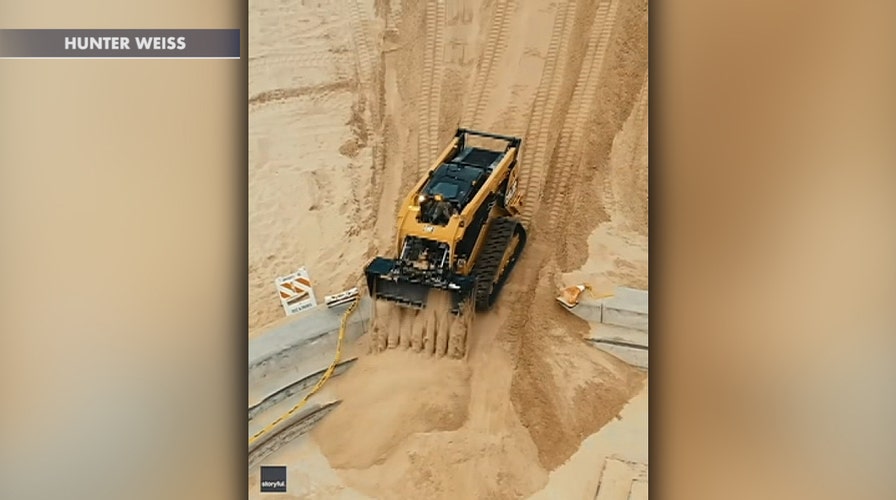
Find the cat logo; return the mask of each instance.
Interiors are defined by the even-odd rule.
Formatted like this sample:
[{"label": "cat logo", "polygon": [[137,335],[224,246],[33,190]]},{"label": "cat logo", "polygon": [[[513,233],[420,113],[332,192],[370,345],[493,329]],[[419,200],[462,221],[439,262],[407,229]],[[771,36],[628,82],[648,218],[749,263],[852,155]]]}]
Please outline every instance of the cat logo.
[{"label": "cat logo", "polygon": [[506,190],[504,202],[505,206],[510,205],[516,193],[517,189],[517,184],[518,182],[516,178],[514,178],[513,182]]},{"label": "cat logo", "polygon": [[432,233],[434,230],[434,226],[430,225],[428,225],[424,227],[424,231],[428,233]]}]

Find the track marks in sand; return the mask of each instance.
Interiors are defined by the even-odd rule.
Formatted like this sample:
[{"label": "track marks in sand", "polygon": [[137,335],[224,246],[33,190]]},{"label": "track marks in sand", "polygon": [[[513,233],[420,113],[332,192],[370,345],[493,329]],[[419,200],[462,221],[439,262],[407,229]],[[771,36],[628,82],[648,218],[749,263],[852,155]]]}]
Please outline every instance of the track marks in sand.
[{"label": "track marks in sand", "polygon": [[[609,38],[606,47],[599,47],[600,69],[594,77],[599,81],[583,126],[586,132],[572,162],[581,166],[575,172],[577,177],[573,184],[564,184],[553,179],[548,183],[554,190],[546,204],[549,217],[556,221],[563,220],[566,226],[563,232],[556,235],[557,249],[555,259],[564,272],[572,271],[585,264],[589,258],[588,236],[602,223],[608,223],[646,234],[647,213],[647,187],[646,122],[635,123],[639,99],[646,103],[647,95],[638,95],[643,91],[647,76],[647,39],[648,19],[647,4],[643,0],[635,2],[620,0],[614,16],[603,21]],[[638,282],[647,276],[630,276]],[[563,213],[563,207],[570,209]]]},{"label": "track marks in sand", "polygon": [[349,24],[354,51],[357,75],[359,81],[362,89],[368,89],[372,88],[371,82],[374,69],[374,45],[371,39],[369,24],[366,20],[368,18],[362,10],[359,0],[342,0],[345,4],[346,9],[349,15]]},{"label": "track marks in sand", "polygon": [[[348,14],[348,24],[351,34],[351,42],[354,49],[354,70],[359,83],[358,106],[361,110],[355,127],[367,138],[363,143],[370,146],[370,175],[362,210],[362,220],[358,220],[358,228],[378,227],[380,220],[386,219],[383,212],[383,192],[391,182],[385,166],[386,162],[386,139],[389,135],[388,124],[384,122],[385,106],[384,71],[384,55],[372,34],[377,25],[372,22],[370,7],[376,7],[369,3],[363,6],[360,0],[340,0]],[[368,256],[376,252],[378,234],[372,234],[368,246]],[[391,0],[395,4],[400,5],[400,0]]]},{"label": "track marks in sand", "polygon": [[374,168],[382,163],[381,157],[383,148],[380,143],[376,140],[372,124],[373,115],[371,103],[378,106],[382,100],[381,92],[377,92],[375,73],[376,69],[375,56],[375,45],[371,38],[369,26],[360,5],[360,0],[343,0],[349,13],[349,25],[351,32],[351,39],[354,50],[355,76],[359,86],[356,106],[353,110],[353,128],[357,129],[358,135],[364,137],[363,143],[366,145],[369,139],[373,138],[373,158]]},{"label": "track marks in sand", "polygon": [[[609,355],[584,346],[580,336],[588,329],[584,322],[563,312],[552,300],[560,270],[578,258],[587,259],[589,249],[579,246],[597,223],[605,202],[601,184],[606,171],[606,156],[634,102],[646,68],[646,54],[635,41],[647,38],[642,16],[647,3],[614,0],[597,3],[582,0],[572,24],[564,30],[569,34],[558,50],[567,64],[555,72],[554,85],[557,95],[540,118],[537,105],[528,137],[536,150],[526,163],[536,162],[528,193],[535,201],[526,208],[528,219],[536,221],[526,267],[519,277],[522,297],[514,304],[504,338],[514,345],[516,365],[511,392],[512,402],[539,449],[539,460],[546,469],[554,469],[571,455],[584,437],[605,425],[639,387],[643,375]],[[560,135],[546,137],[545,132]]]},{"label": "track marks in sand", "polygon": [[402,18],[403,6],[404,0],[388,0],[388,12],[386,18],[386,23],[385,30],[398,30],[399,25]]},{"label": "track marks in sand", "polygon": [[337,52],[332,48],[328,46],[321,46],[317,48],[313,47],[305,47],[298,53],[287,53],[271,52],[249,57],[249,64],[254,77],[264,76],[268,73],[278,70],[289,68],[309,68],[326,67],[332,64],[333,58]]},{"label": "track marks in sand", "polygon": [[508,43],[508,35],[510,31],[513,11],[515,6],[515,0],[498,0],[495,9],[485,45],[483,58],[477,71],[475,81],[471,90],[472,96],[467,100],[462,117],[464,126],[471,128],[483,127],[482,119],[485,109],[490,102],[494,86],[492,82],[493,74],[493,68],[506,51]]},{"label": "track marks in sand", "polygon": [[615,25],[618,0],[612,0],[600,4],[591,28],[581,70],[574,89],[568,115],[559,138],[556,159],[553,163],[545,196],[548,204],[548,217],[547,228],[556,228],[561,216],[568,214],[571,188],[579,178],[576,171],[590,167],[582,162],[583,137],[588,129],[586,122],[593,112],[597,86],[606,50]]},{"label": "track marks in sand", "polygon": [[524,224],[529,225],[537,208],[548,166],[549,156],[549,146],[555,139],[556,132],[552,133],[551,126],[552,111],[556,106],[563,81],[562,69],[568,58],[566,54],[569,46],[568,29],[574,21],[576,8],[568,2],[561,2],[558,6],[539,87],[534,100],[528,131],[526,135],[527,143],[523,150],[524,157],[520,160],[527,166],[522,171],[522,187],[524,194],[523,208],[521,218]]},{"label": "track marks in sand", "polygon": [[446,10],[445,0],[431,0],[426,3],[424,15],[426,34],[421,77],[422,78],[418,133],[418,167],[420,174],[428,169],[439,149],[439,117],[441,102],[441,92],[445,63],[444,59]]},{"label": "track marks in sand", "polygon": [[[646,71],[640,90],[627,123],[636,130],[625,165],[611,165],[610,171],[608,175],[603,176],[602,183],[603,203],[614,219],[623,219],[623,224],[635,228],[640,232],[645,232],[647,228],[646,213],[647,198],[635,205],[642,208],[636,211],[631,202],[620,207],[620,202],[630,198],[635,185],[639,188],[642,182],[646,189],[646,161],[644,170],[633,168],[639,160],[638,155],[644,153],[647,135],[648,91],[649,78]],[[620,146],[614,143],[614,148]],[[643,180],[638,178],[643,175]]]},{"label": "track marks in sand", "polygon": [[248,101],[250,107],[262,105],[273,102],[279,102],[301,97],[306,96],[324,96],[336,92],[346,92],[352,90],[355,86],[354,82],[347,80],[343,80],[324,84],[298,88],[283,88],[265,91],[250,97]]}]

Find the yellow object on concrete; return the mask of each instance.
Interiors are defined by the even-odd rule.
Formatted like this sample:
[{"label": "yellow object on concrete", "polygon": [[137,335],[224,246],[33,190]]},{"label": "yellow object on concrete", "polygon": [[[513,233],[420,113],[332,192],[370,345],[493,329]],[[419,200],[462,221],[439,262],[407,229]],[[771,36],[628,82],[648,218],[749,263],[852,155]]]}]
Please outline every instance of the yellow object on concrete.
[{"label": "yellow object on concrete", "polygon": [[568,287],[562,290],[560,295],[555,299],[569,309],[573,308],[579,303],[582,293],[586,290],[588,291],[590,297],[598,299],[610,297],[614,295],[610,293],[595,295],[592,285],[586,283],[581,284]]},{"label": "yellow object on concrete", "polygon": [[578,304],[580,296],[586,289],[590,291],[593,288],[588,284],[582,284],[569,287],[562,290],[560,295],[555,299],[568,308],[573,308]]}]

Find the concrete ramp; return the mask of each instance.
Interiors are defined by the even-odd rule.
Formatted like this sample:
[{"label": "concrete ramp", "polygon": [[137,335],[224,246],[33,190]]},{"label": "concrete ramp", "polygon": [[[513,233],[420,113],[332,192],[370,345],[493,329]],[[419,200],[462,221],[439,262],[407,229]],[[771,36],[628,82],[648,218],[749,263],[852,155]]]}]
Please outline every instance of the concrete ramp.
[{"label": "concrete ramp", "polygon": [[649,361],[648,352],[648,335],[643,332],[600,324],[601,325],[593,325],[590,335],[586,340],[594,346],[609,353],[638,368],[647,370]]},{"label": "concrete ramp", "polygon": [[612,297],[596,299],[583,294],[576,306],[567,310],[591,323],[591,332],[587,340],[595,346],[639,368],[648,369],[648,291],[621,287],[616,289]]},{"label": "concrete ramp", "polygon": [[615,295],[604,300],[602,318],[602,323],[648,332],[648,292],[644,290],[638,290],[622,287],[617,289]]},{"label": "concrete ramp", "polygon": [[577,306],[568,310],[574,314],[590,322],[600,323],[647,332],[648,328],[648,292],[644,290],[638,290],[619,286],[615,291],[613,296],[605,298],[595,299],[583,294]]}]

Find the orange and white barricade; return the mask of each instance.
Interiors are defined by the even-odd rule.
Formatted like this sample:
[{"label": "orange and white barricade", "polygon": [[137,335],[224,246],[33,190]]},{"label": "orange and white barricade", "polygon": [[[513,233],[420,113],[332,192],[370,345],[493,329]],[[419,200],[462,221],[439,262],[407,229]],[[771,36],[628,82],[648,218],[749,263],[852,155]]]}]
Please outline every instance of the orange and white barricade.
[{"label": "orange and white barricade", "polygon": [[317,301],[314,294],[310,278],[306,269],[303,267],[294,273],[284,277],[277,278],[275,281],[281,302],[287,316],[295,314],[301,311],[309,309],[317,306]]}]

